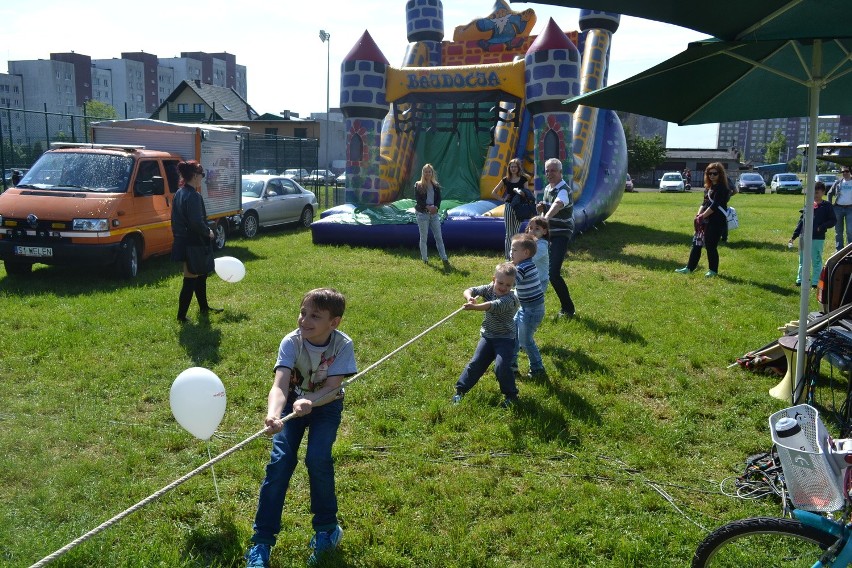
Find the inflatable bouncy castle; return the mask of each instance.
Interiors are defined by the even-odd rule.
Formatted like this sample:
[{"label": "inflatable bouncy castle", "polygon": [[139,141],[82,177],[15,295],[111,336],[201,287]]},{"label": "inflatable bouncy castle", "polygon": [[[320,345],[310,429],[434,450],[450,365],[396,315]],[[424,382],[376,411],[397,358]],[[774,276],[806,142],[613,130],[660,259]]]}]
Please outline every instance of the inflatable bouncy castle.
[{"label": "inflatable bouncy castle", "polygon": [[443,7],[440,0],[408,0],[406,7],[408,39],[410,43],[400,67],[392,67],[367,31],[342,62],[341,103],[347,137],[346,204],[328,210],[311,226],[313,243],[379,246],[418,246],[418,232],[413,209],[413,188],[424,163],[433,163],[442,187],[442,234],[447,247],[502,249],[505,235],[501,202],[491,199],[491,192],[505,174],[508,160],[519,157],[539,199],[544,186],[544,162],[553,156],[562,162],[565,178],[573,189],[576,233],[581,233],[610,217],[623,196],[627,159],[624,130],[615,112],[580,106],[573,114],[563,110],[562,100],[606,86],[611,35],[618,29],[620,15],[583,10],[580,15],[580,32],[565,32],[551,19],[539,37],[529,35],[537,19],[532,8],[516,13],[502,0],[497,1],[491,14],[456,28],[452,41],[444,41]]}]

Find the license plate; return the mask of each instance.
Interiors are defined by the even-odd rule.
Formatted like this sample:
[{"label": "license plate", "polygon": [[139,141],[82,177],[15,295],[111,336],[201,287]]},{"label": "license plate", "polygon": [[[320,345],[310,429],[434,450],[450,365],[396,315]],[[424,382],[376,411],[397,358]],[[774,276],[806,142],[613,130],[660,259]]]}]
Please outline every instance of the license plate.
[{"label": "license plate", "polygon": [[53,249],[48,247],[15,246],[15,254],[20,256],[35,257],[53,257]]}]

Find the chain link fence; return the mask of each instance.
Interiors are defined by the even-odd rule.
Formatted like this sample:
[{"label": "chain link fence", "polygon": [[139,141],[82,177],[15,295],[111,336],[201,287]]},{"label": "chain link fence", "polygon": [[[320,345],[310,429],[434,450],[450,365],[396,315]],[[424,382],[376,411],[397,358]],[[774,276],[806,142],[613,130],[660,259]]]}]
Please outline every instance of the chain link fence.
[{"label": "chain link fence", "polygon": [[[90,123],[115,118],[89,115],[78,115],[0,107],[0,169],[3,173],[2,191],[10,186],[13,170],[25,171],[55,142],[90,143]],[[288,170],[298,170],[296,181],[315,192],[322,210],[343,203],[344,189],[336,187],[334,180],[315,183],[300,172],[310,173],[319,167],[319,140],[249,133],[242,136],[241,149],[242,174],[258,172],[281,174]]]}]

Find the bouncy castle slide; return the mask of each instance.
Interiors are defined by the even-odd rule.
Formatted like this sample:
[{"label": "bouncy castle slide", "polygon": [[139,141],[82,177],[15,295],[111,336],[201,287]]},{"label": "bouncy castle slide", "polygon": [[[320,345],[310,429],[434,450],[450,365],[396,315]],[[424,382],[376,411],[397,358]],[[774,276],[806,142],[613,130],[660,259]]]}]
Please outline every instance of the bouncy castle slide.
[{"label": "bouncy castle slide", "polygon": [[551,20],[538,38],[528,35],[535,23],[534,11],[512,12],[504,1],[498,0],[491,15],[456,28],[453,42],[444,42],[442,6],[432,0],[408,0],[407,7],[409,46],[401,68],[391,67],[367,31],[342,63],[341,108],[346,118],[347,143],[346,204],[328,210],[311,227],[315,244],[348,244],[378,246],[417,246],[418,234],[413,212],[413,186],[424,163],[433,163],[443,189],[443,238],[448,247],[502,249],[504,240],[502,205],[491,197],[491,190],[499,183],[511,158],[520,158],[527,176],[534,179],[534,188],[539,197],[544,185],[544,162],[551,157],[559,158],[575,199],[574,216],[578,234],[605,220],[617,207],[623,194],[627,160],[623,126],[614,113],[580,106],[574,114],[563,111],[562,100],[605,86],[611,34],[618,28],[619,15],[587,11],[580,13],[581,32],[567,35]]}]

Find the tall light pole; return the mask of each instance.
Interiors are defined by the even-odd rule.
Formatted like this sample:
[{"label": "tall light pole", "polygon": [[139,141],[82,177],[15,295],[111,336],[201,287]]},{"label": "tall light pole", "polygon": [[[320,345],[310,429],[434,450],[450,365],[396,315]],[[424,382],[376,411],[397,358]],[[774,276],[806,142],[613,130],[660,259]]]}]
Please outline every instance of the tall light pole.
[{"label": "tall light pole", "polygon": [[320,29],[319,36],[322,42],[327,44],[327,96],[326,113],[325,117],[326,121],[325,144],[325,168],[326,174],[325,178],[326,196],[326,205],[328,205],[328,182],[329,160],[329,149],[330,127],[329,119],[330,91],[330,33]]}]

